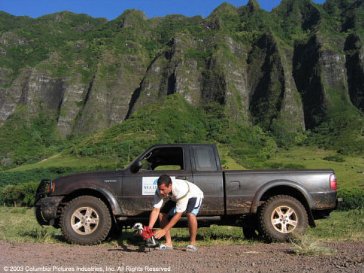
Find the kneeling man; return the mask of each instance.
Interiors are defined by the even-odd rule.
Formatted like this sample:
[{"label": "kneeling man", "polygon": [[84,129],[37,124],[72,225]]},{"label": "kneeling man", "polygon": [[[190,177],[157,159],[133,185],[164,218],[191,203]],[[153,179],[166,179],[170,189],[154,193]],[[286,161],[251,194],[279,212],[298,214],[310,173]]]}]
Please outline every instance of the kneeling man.
[{"label": "kneeling man", "polygon": [[159,177],[157,184],[158,188],[154,196],[154,202],[153,209],[151,212],[149,222],[149,228],[153,228],[153,227],[159,217],[160,224],[162,228],[155,233],[155,238],[159,239],[165,235],[166,242],[160,246],[160,250],[169,250],[173,249],[172,241],[170,231],[173,226],[179,221],[183,213],[187,215],[190,237],[190,242],[186,249],[188,251],[197,251],[196,242],[197,230],[198,226],[196,217],[200,209],[203,198],[203,193],[199,187],[192,183],[185,180],[173,179],[167,175],[163,175]]}]

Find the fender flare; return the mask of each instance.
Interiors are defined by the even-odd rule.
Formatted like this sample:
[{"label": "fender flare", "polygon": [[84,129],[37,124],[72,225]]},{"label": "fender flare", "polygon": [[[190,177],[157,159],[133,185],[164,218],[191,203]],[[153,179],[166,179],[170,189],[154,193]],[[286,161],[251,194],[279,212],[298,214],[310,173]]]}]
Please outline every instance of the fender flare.
[{"label": "fender flare", "polygon": [[112,213],[114,216],[119,215],[123,214],[122,213],[121,209],[117,200],[113,194],[109,191],[106,189],[100,188],[96,188],[95,190],[104,196],[107,200],[111,208],[112,212]]},{"label": "fender flare", "polygon": [[293,188],[295,190],[301,193],[307,202],[309,210],[310,209],[311,210],[313,203],[313,201],[310,195],[306,189],[296,182],[289,180],[274,180],[265,184],[261,187],[259,188],[254,197],[251,208],[251,213],[257,213],[257,210],[259,206],[259,203],[263,195],[268,191],[273,188],[282,186],[287,187]]}]

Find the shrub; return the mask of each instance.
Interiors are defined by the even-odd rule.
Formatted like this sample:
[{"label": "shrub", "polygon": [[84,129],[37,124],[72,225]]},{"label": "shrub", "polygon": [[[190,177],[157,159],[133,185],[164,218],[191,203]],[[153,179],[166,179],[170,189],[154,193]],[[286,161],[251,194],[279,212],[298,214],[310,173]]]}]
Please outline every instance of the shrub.
[{"label": "shrub", "polygon": [[24,183],[34,182],[38,182],[44,178],[55,178],[59,176],[69,174],[78,171],[77,169],[66,167],[51,167],[53,168],[41,169],[34,169],[23,171],[8,171],[0,173],[0,187],[7,185],[16,185]]},{"label": "shrub", "polygon": [[322,158],[327,161],[338,162],[345,162],[345,160],[342,156],[338,155],[331,155],[333,156],[329,156]]},{"label": "shrub", "polygon": [[2,188],[0,192],[0,199],[3,204],[9,206],[15,206],[13,207],[22,206],[31,207],[34,205],[35,199],[35,195],[38,184],[39,183],[27,183],[19,185],[8,185]]},{"label": "shrub", "polygon": [[364,207],[364,190],[360,189],[353,189],[349,190],[343,190],[338,192],[338,197],[343,198],[343,202],[340,203],[339,208],[341,210],[361,209],[363,209]]},{"label": "shrub", "polygon": [[271,163],[267,164],[267,168],[268,167],[275,169],[305,169],[305,166],[301,164],[289,163],[288,164],[277,162],[273,162],[275,163]]}]

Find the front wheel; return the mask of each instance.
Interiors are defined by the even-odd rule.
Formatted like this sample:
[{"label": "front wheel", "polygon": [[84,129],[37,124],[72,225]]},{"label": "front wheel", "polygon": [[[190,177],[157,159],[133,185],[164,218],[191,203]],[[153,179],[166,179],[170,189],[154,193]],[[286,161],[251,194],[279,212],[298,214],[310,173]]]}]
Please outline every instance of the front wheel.
[{"label": "front wheel", "polygon": [[286,241],[296,233],[304,233],[308,225],[308,216],[305,207],[296,199],[290,196],[284,195],[277,195],[279,196],[274,196],[267,200],[260,210],[259,215],[259,221],[260,229],[264,238],[269,241]]},{"label": "front wheel", "polygon": [[102,242],[107,236],[111,228],[112,223],[110,213],[104,202],[98,198],[91,196],[81,196],[70,201],[63,210],[60,222],[62,233],[68,242],[84,245],[93,245]]}]

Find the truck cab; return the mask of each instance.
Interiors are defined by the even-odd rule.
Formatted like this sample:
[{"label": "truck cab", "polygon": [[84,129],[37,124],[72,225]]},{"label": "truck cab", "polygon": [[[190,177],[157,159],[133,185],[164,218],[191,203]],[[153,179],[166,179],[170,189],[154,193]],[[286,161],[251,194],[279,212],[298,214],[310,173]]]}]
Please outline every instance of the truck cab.
[{"label": "truck cab", "polygon": [[[174,145],[157,145],[150,148],[142,154],[132,163],[127,168],[122,179],[122,192],[120,202],[126,206],[135,215],[139,215],[144,213],[148,213],[152,205],[153,198],[156,188],[156,182],[160,175],[167,173],[172,177],[189,181],[196,184],[199,188],[203,189],[204,195],[204,204],[199,215],[220,215],[224,214],[224,184],[223,175],[217,150],[215,145],[202,144],[196,145],[180,145],[176,144]],[[139,195],[134,194],[139,192]]]}]

